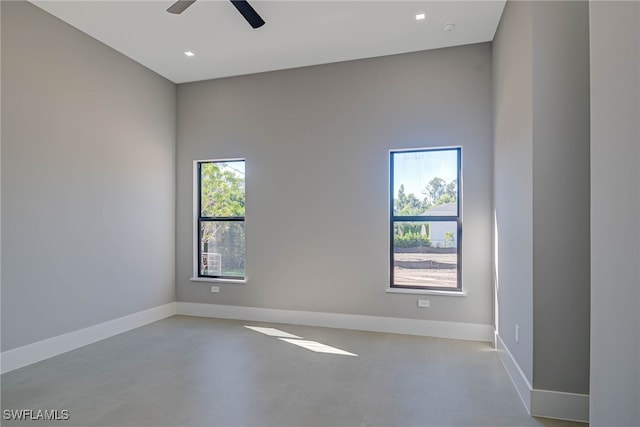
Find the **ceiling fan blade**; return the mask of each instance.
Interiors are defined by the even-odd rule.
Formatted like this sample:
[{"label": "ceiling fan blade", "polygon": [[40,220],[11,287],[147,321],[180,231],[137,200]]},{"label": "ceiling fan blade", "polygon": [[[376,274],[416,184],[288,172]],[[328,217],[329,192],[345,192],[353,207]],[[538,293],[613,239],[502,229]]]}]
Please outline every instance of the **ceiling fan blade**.
[{"label": "ceiling fan blade", "polygon": [[265,22],[250,4],[245,0],[230,0],[236,8],[243,16],[254,29],[264,26]]},{"label": "ceiling fan blade", "polygon": [[167,12],[175,14],[180,14],[195,2],[197,0],[179,0],[167,9]]}]

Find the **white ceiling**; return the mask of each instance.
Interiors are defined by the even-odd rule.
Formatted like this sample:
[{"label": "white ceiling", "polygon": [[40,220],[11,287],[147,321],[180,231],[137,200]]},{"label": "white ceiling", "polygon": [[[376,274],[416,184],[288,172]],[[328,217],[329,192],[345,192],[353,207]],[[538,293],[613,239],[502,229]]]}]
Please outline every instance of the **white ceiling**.
[{"label": "white ceiling", "polygon": [[[34,4],[174,82],[179,83],[402,53],[488,41],[492,40],[506,1],[311,1],[307,0],[287,1],[254,0],[250,2],[267,23],[254,31],[228,0],[199,0],[179,16],[165,12],[173,0],[121,1],[79,1],[33,0]],[[446,23],[456,24],[453,31],[445,32],[442,27]],[[414,16],[419,13],[426,13],[426,20],[417,21]],[[189,49],[196,55],[188,59],[183,53]]]}]

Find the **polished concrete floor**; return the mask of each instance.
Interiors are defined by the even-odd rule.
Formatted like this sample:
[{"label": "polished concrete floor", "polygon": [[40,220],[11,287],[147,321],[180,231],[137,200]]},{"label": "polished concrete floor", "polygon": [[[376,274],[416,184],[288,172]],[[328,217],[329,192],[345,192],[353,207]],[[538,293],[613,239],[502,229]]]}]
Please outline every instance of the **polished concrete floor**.
[{"label": "polished concrete floor", "polygon": [[[529,417],[495,352],[485,343],[333,329],[175,316],[6,374],[1,379],[1,409],[69,410],[69,421],[2,421],[2,425],[127,426],[275,426],[279,427],[336,426],[509,426],[586,426],[578,423]],[[315,342],[311,347],[322,350],[324,344],[358,356],[316,352],[250,329],[243,326],[271,327]]]}]

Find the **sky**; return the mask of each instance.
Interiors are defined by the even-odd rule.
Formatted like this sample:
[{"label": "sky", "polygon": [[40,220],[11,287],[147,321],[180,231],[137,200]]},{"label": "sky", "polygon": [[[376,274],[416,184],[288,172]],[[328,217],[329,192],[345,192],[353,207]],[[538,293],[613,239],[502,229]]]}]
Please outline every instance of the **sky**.
[{"label": "sky", "polygon": [[448,183],[457,178],[457,150],[448,150],[446,151],[399,152],[394,153],[393,157],[394,163],[394,196],[397,195],[400,185],[404,184],[406,195],[413,193],[419,200],[424,197],[422,193],[428,183],[432,178],[437,177],[442,178]]},{"label": "sky", "polygon": [[224,162],[224,165],[220,165],[220,169],[223,170],[230,170],[236,174],[238,176],[240,176],[244,178],[245,174],[245,161],[243,160],[241,161],[230,161]]}]

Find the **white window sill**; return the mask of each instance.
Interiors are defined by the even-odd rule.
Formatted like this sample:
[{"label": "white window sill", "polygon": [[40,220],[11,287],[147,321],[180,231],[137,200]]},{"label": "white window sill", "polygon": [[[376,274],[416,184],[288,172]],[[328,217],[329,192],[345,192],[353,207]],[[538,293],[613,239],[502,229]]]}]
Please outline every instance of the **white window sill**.
[{"label": "white window sill", "polygon": [[458,297],[465,297],[467,292],[463,291],[447,291],[443,290],[419,289],[414,289],[392,288],[387,288],[385,291],[388,293],[414,294],[431,295],[453,296]]},{"label": "white window sill", "polygon": [[227,283],[242,284],[246,284],[247,282],[246,278],[244,279],[228,279],[218,278],[196,277],[192,277],[191,276],[190,281],[194,282],[198,282],[221,283]]}]

